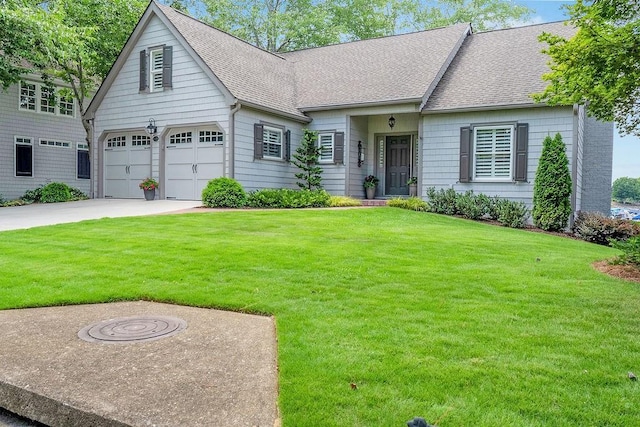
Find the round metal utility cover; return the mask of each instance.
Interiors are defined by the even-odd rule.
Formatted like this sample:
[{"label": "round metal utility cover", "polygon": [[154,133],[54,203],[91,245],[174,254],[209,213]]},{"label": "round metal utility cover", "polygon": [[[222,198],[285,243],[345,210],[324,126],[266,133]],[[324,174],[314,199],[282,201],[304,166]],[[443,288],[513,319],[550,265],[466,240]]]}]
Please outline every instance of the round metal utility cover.
[{"label": "round metal utility cover", "polygon": [[187,322],[178,318],[166,316],[153,316],[142,316],[111,319],[87,326],[78,332],[79,338],[89,342],[120,343],[129,343],[150,341],[172,336],[187,328]]}]

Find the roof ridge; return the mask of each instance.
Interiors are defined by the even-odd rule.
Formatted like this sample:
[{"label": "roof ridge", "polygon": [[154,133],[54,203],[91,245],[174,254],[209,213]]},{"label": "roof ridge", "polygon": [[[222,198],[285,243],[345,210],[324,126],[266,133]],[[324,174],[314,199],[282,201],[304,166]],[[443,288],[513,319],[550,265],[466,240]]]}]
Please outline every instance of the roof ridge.
[{"label": "roof ridge", "polygon": [[571,20],[560,20],[556,21],[539,23],[528,24],[514,27],[501,28],[475,32],[472,34],[477,35],[486,34],[499,32],[506,31],[515,30],[534,27],[539,26],[543,26],[562,23],[568,24]]},{"label": "roof ridge", "polygon": [[194,17],[187,14],[181,11],[162,4],[155,0],[151,1],[161,8],[166,15],[165,9],[170,9],[172,12],[177,13],[209,28],[224,34],[245,44],[255,49],[259,50],[277,58],[281,60],[287,60],[279,54],[274,52],[269,51],[260,47],[254,45],[226,31],[220,29],[206,22]]}]

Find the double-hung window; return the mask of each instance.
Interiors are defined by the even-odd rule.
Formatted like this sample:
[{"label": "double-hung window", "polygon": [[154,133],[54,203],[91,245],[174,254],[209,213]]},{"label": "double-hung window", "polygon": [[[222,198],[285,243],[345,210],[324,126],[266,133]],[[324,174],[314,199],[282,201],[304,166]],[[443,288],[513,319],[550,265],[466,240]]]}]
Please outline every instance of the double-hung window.
[{"label": "double-hung window", "polygon": [[22,110],[32,111],[36,112],[37,96],[37,86],[35,83],[21,82],[20,85],[20,100],[19,109]]},{"label": "double-hung window", "polygon": [[513,173],[513,161],[514,129],[514,125],[502,125],[500,126],[482,126],[473,128],[474,157],[473,176],[475,180],[511,180]]},{"label": "double-hung window", "polygon": [[14,140],[15,142],[15,176],[22,177],[33,177],[33,142],[31,138],[21,137],[16,136]]},{"label": "double-hung window", "polygon": [[272,158],[283,159],[283,130],[281,129],[265,126],[263,128],[263,156],[266,158]]},{"label": "double-hung window", "polygon": [[71,94],[69,89],[58,90],[57,88],[48,86],[42,83],[20,82],[19,110],[71,117],[74,117],[74,108],[75,102]]},{"label": "double-hung window", "polygon": [[163,91],[163,49],[159,48],[150,51],[150,92]]},{"label": "double-hung window", "polygon": [[334,159],[334,151],[335,133],[318,133],[318,144],[320,151],[319,161],[323,163],[333,163]]}]

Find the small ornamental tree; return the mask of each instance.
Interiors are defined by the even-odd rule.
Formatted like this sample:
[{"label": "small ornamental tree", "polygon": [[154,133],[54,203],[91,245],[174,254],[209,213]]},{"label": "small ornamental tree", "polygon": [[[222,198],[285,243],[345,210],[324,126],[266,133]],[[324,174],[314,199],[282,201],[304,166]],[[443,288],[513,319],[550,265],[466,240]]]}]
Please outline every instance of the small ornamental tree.
[{"label": "small ornamental tree", "polygon": [[301,143],[293,155],[294,159],[292,163],[302,171],[294,175],[298,179],[297,184],[301,189],[313,190],[316,189],[322,189],[322,168],[317,165],[319,164],[320,148],[317,144],[318,133],[305,129]]},{"label": "small ornamental tree", "polygon": [[545,230],[557,231],[565,228],[571,212],[570,196],[572,189],[572,184],[565,146],[559,133],[553,138],[547,136],[543,142],[543,149],[536,173],[534,186],[533,209],[532,213],[534,225]]}]

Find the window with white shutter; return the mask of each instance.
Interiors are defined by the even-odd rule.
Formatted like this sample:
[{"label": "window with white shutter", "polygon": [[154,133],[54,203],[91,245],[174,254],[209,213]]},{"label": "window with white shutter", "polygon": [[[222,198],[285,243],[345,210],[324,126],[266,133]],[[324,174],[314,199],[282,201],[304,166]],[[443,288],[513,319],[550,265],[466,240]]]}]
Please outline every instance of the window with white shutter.
[{"label": "window with white shutter", "polygon": [[504,126],[493,126],[475,127],[473,130],[474,152],[474,160],[473,175],[475,180],[511,180],[513,175],[513,168],[512,161],[513,155],[514,126],[510,125]]},{"label": "window with white shutter", "polygon": [[263,158],[274,158],[281,159],[283,158],[282,154],[283,152],[282,148],[283,144],[283,133],[282,129],[275,128],[264,126],[263,129]]},{"label": "window with white shutter", "polygon": [[149,68],[150,72],[150,90],[151,92],[163,90],[163,49],[159,48],[150,51],[150,64]]},{"label": "window with white shutter", "polygon": [[325,162],[333,162],[334,152],[334,133],[319,133],[318,136],[318,144],[320,151],[319,161],[324,163]]}]

